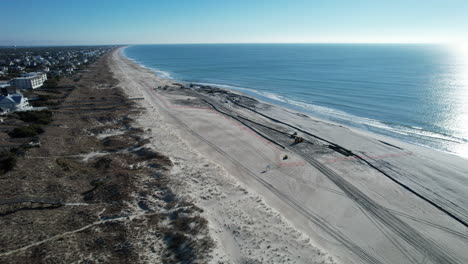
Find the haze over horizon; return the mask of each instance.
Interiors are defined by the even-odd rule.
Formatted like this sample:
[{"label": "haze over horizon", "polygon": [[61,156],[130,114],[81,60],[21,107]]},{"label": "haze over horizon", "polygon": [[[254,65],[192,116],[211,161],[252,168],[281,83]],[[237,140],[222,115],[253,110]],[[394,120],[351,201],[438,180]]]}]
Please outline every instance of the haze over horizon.
[{"label": "haze over horizon", "polygon": [[207,43],[434,43],[467,43],[465,31],[468,26],[468,1],[457,0],[447,1],[404,1],[378,2],[369,0],[349,1],[336,0],[326,1],[284,0],[260,1],[215,1],[211,0],[189,1],[149,1],[105,0],[96,2],[89,0],[68,2],[53,0],[38,1],[26,0],[9,1],[1,0],[4,21],[9,21],[6,27],[0,28],[0,45],[87,45],[110,44],[166,44]]}]

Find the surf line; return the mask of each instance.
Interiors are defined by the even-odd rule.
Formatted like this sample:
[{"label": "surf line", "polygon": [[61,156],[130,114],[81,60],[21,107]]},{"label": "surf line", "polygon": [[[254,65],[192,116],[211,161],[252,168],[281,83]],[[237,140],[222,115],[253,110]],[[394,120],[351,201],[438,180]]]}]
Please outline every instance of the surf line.
[{"label": "surf line", "polygon": [[191,109],[196,109],[207,110],[220,116],[226,120],[230,122],[241,129],[249,133],[262,141],[266,144],[270,146],[276,153],[276,161],[279,167],[303,166],[305,165],[305,162],[296,162],[286,163],[282,162],[281,155],[282,151],[275,146],[269,141],[258,135],[256,132],[240,123],[235,121],[208,107],[190,106],[174,105],[168,102],[166,98],[165,98],[154,90],[153,90],[155,95],[156,95],[166,108]]}]

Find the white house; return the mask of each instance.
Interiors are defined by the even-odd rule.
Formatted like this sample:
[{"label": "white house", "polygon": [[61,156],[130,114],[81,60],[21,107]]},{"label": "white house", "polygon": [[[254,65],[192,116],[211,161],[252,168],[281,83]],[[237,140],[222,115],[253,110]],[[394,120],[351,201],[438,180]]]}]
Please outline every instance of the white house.
[{"label": "white house", "polygon": [[10,94],[6,96],[1,95],[0,98],[0,107],[1,111],[12,111],[26,107],[28,104],[27,99],[20,93],[16,93],[18,94]]},{"label": "white house", "polygon": [[22,77],[16,78],[10,81],[11,85],[15,86],[21,89],[34,89],[38,88],[42,86],[45,80],[47,80],[47,76],[45,73],[41,72],[33,72],[31,73],[23,74]]}]

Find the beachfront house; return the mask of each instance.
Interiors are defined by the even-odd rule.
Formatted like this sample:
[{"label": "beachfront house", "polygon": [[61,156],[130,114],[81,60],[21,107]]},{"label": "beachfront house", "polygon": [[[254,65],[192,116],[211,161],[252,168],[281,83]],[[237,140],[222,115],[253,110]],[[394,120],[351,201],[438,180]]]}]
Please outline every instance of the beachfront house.
[{"label": "beachfront house", "polygon": [[27,101],[25,97],[20,93],[15,93],[17,94],[10,94],[6,96],[2,95],[0,95],[0,109],[2,112],[9,111],[13,111],[24,108],[26,105],[27,107]]},{"label": "beachfront house", "polygon": [[46,79],[47,81],[47,77],[46,73],[40,72],[33,72],[31,73],[23,74],[22,77],[16,78],[11,81],[10,84],[17,87],[21,89],[35,89],[41,87]]}]

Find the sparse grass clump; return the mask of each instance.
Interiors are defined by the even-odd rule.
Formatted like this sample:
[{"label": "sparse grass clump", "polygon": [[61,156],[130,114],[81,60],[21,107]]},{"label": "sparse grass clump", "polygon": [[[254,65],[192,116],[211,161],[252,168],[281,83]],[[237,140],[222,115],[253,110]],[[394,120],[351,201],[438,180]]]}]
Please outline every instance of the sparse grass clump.
[{"label": "sparse grass clump", "polygon": [[207,256],[214,246],[214,243],[211,238],[207,237],[197,237],[188,235],[183,232],[172,230],[166,230],[164,233],[164,240],[166,244],[168,251],[164,257],[164,263],[171,263],[175,262],[180,263],[198,263],[197,259],[198,260],[202,260]]},{"label": "sparse grass clump", "polygon": [[31,125],[22,127],[18,127],[13,130],[9,132],[9,135],[14,138],[33,137],[38,135],[44,132],[43,128],[41,126],[35,124]]},{"label": "sparse grass clump", "polygon": [[166,261],[170,261],[172,257],[176,262],[190,263],[196,260],[196,256],[197,256],[195,247],[196,245],[195,241],[190,237],[181,232],[167,231],[164,235],[164,239],[166,243],[167,247],[169,251],[166,257]]},{"label": "sparse grass clump", "polygon": [[194,236],[198,235],[204,228],[207,228],[207,221],[206,219],[201,217],[197,215],[192,217],[186,216],[180,216],[176,218],[173,222],[173,226],[178,230],[188,233]]},{"label": "sparse grass clump", "polygon": [[162,236],[166,245],[166,253],[163,260],[164,263],[197,263],[202,262],[209,254],[215,245],[208,233],[208,221],[198,213],[203,211],[190,201],[186,199],[173,196],[171,200],[166,200],[167,203],[165,207],[170,213],[166,215],[170,221],[166,227],[160,229]]},{"label": "sparse grass clump", "polygon": [[110,168],[111,162],[112,164],[112,159],[111,159],[107,157],[104,157],[100,158],[95,162],[94,167],[97,169],[106,169]]}]

